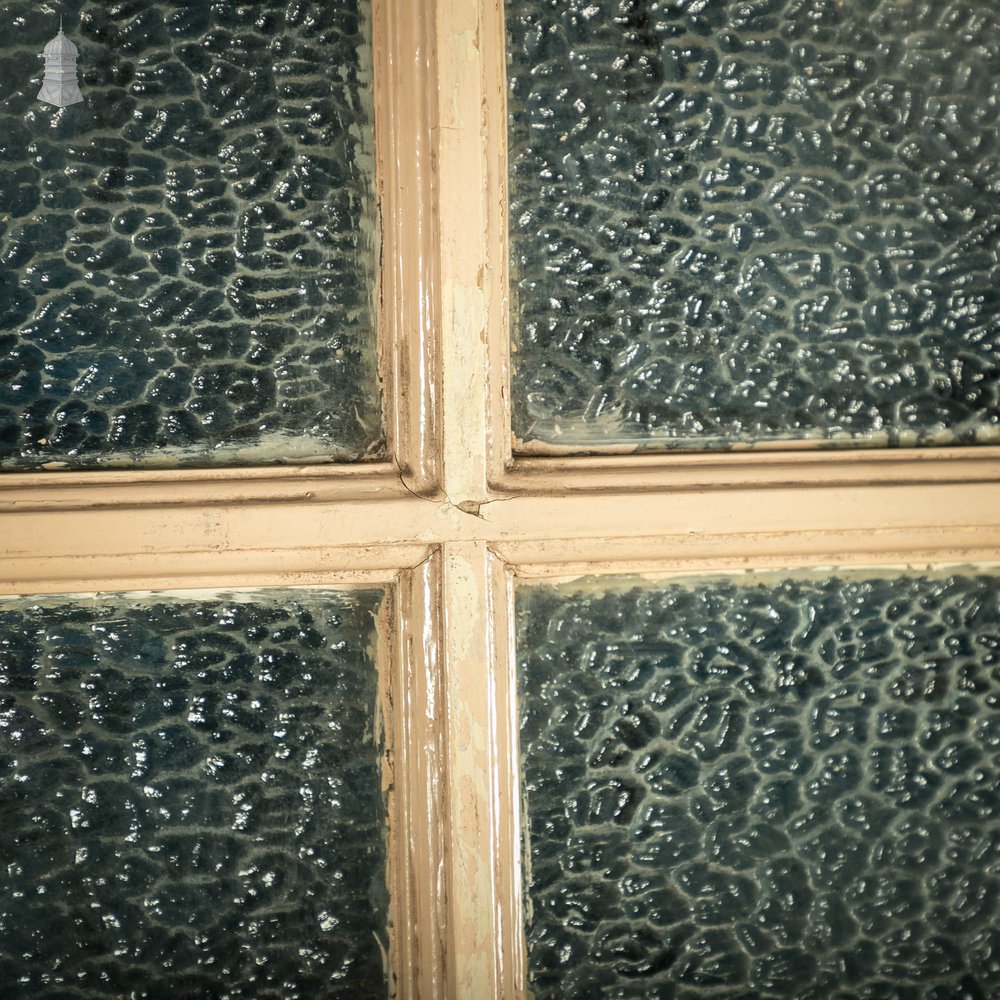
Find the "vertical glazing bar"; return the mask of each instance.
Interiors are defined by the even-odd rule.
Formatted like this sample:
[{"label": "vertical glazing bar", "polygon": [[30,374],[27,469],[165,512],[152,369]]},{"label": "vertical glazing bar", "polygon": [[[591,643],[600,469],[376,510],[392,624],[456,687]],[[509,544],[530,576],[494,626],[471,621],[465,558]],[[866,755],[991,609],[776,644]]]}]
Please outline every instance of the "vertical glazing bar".
[{"label": "vertical glazing bar", "polygon": [[510,612],[510,589],[506,569],[481,542],[448,543],[443,560],[447,725],[449,926],[448,930],[449,996],[459,1000],[510,1000],[523,995],[523,935],[520,916],[519,798],[516,767],[516,723],[513,706]]},{"label": "vertical glazing bar", "polygon": [[498,922],[498,957],[500,968],[501,998],[525,996],[527,967],[523,892],[522,805],[516,650],[514,616],[514,570],[490,550],[487,567],[489,590],[489,632],[487,641],[493,656],[490,673],[493,696],[496,737],[496,753],[493,763],[495,860]]},{"label": "vertical glazing bar", "polygon": [[482,121],[487,191],[487,227],[485,233],[486,265],[490,280],[490,310],[486,327],[487,349],[487,386],[488,424],[486,460],[488,483],[499,488],[512,459],[510,380],[511,344],[510,337],[508,208],[507,113],[506,57],[503,0],[482,3],[480,34],[483,88]]},{"label": "vertical glazing bar", "polygon": [[379,206],[379,275],[378,310],[380,361],[390,454],[410,490],[425,496],[438,494],[440,450],[437,358],[438,304],[434,294],[437,267],[432,124],[436,113],[432,3],[409,0],[374,0],[374,23],[377,183]]},{"label": "vertical glazing bar", "polygon": [[417,567],[399,574],[385,632],[391,651],[390,677],[384,710],[390,738],[387,790],[392,795],[391,890],[393,897],[392,959],[398,1000],[444,1000],[446,993],[445,931],[447,912],[445,873],[443,739],[440,669],[440,556],[436,554]]},{"label": "vertical glazing bar", "polygon": [[445,491],[453,504],[486,501],[490,482],[497,479],[509,450],[509,420],[505,419],[501,392],[490,393],[501,373],[490,369],[504,353],[496,345],[506,339],[506,260],[504,218],[505,193],[500,168],[503,143],[503,93],[501,15],[497,2],[471,3],[466,0],[438,0],[436,25],[438,78],[437,167],[440,242],[439,253],[444,473]]}]

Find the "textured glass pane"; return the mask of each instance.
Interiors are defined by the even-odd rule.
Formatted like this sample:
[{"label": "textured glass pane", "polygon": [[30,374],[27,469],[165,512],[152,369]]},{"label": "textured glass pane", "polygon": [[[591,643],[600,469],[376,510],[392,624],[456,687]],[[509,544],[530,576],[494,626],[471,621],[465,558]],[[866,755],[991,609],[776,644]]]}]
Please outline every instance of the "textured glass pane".
[{"label": "textured glass pane", "polygon": [[[380,446],[381,426],[375,359],[371,75],[369,0],[267,0],[245,5],[213,0],[105,3],[84,0],[48,5],[29,0],[7,0],[0,6],[4,35],[0,45],[0,467],[245,463],[315,456],[349,460]],[[66,34],[80,49],[78,68],[85,103],[61,109],[39,101],[43,46],[58,32],[58,14],[64,14]]]},{"label": "textured glass pane", "polygon": [[803,1000],[994,998],[1000,991],[1000,577],[958,576],[885,578],[850,577],[659,584],[612,591],[532,588],[518,592],[522,756],[527,810],[530,977],[538,998],[795,997]]},{"label": "textured glass pane", "polygon": [[0,996],[56,998],[357,998],[389,995],[382,957],[387,928],[385,818],[376,737],[376,680],[371,649],[379,592],[311,593],[271,592],[246,596],[88,600],[0,604]]},{"label": "textured glass pane", "polygon": [[874,445],[992,442],[1000,438],[1000,146],[1000,11],[991,0],[507,0],[510,104],[515,433],[522,439],[567,446],[718,447],[799,439]]}]

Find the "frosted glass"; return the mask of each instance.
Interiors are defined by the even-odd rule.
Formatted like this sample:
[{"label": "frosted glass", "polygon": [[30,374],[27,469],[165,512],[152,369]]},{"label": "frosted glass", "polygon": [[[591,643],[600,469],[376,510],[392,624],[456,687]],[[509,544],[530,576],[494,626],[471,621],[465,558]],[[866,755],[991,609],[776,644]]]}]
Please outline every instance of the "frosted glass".
[{"label": "frosted glass", "polygon": [[959,574],[942,577],[857,575],[621,585],[600,579],[582,588],[534,586],[517,590],[523,779],[527,814],[526,882],[530,981],[537,1000],[795,996],[798,1000],[984,997],[1000,995],[1000,577]]},{"label": "frosted glass", "polygon": [[[76,0],[54,6],[27,0],[8,0],[3,6],[3,40],[0,44],[0,469],[265,463],[306,457],[351,460],[379,451],[382,439],[373,311],[375,273],[370,18],[369,0],[272,0],[236,5],[207,0],[109,4]],[[62,13],[67,36],[78,46],[83,103],[60,110],[38,100],[42,49],[57,30]]]},{"label": "frosted glass", "polygon": [[377,682],[371,650],[379,591],[343,593],[272,592],[236,596],[0,602],[0,996],[90,998],[383,998],[389,994],[382,955],[387,943],[386,830],[376,723]]},{"label": "frosted glass", "polygon": [[910,446],[1000,441],[1000,160],[997,143],[1000,100],[1000,11],[988,0],[507,0],[514,433],[525,442],[571,448],[717,448],[808,439],[839,445]]}]

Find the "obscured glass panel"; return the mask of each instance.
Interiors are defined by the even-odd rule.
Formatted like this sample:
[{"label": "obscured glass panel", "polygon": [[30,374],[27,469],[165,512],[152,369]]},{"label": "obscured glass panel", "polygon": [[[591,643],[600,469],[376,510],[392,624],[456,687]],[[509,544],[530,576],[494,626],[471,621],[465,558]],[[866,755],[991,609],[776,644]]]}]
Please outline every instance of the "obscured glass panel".
[{"label": "obscured glass panel", "polygon": [[998,996],[1000,985],[1000,577],[958,574],[951,576],[852,576],[697,581],[630,586],[598,581],[581,588],[524,587],[517,596],[523,778],[526,801],[528,940],[531,986],[537,998],[652,997],[942,998]]},{"label": "obscured glass panel", "polygon": [[1,602],[0,622],[0,996],[11,997],[383,998],[389,995],[383,957],[387,941],[386,825],[376,721],[377,684],[372,650],[379,591],[329,593],[278,592],[202,597]]},{"label": "obscured glass panel", "polygon": [[[374,332],[373,147],[369,0],[267,0],[247,5],[208,0],[108,4],[76,0],[53,6],[26,0],[6,0],[2,7],[4,38],[0,45],[0,468],[239,464],[310,458],[351,460],[379,450],[382,437]],[[83,103],[61,109],[39,101],[43,47],[57,32],[62,14],[67,35],[78,47]]]},{"label": "obscured glass panel", "polygon": [[1000,440],[1000,146],[1000,10],[989,0],[506,0],[509,77],[514,432],[523,443],[586,450],[595,446],[716,448],[806,439],[844,445],[974,444]]}]

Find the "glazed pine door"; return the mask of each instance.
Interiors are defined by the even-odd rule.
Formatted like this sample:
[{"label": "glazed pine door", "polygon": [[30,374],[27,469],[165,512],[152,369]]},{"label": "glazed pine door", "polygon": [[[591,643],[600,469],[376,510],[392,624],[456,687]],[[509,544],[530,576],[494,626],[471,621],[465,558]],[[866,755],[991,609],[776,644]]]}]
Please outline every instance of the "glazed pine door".
[{"label": "glazed pine door", "polygon": [[[968,565],[989,577],[1000,558],[1000,451],[992,445],[834,450],[791,446],[766,449],[572,454],[573,448],[525,448],[512,440],[507,91],[504,14],[498,1],[380,2],[374,8],[376,174],[380,214],[379,337],[388,447],[384,460],[355,465],[297,465],[250,469],[11,473],[0,483],[4,540],[3,589],[10,596],[155,591],[386,588],[378,645],[380,709],[386,733],[382,780],[388,796],[389,961],[395,995],[406,997],[524,997],[534,974],[525,927],[540,914],[523,841],[538,802],[523,785],[546,761],[532,756],[540,699],[529,676],[537,649],[517,648],[516,636],[543,638],[542,615],[560,621],[589,614],[585,599],[571,613],[535,588],[592,578],[580,591],[619,593],[622,587],[686,587],[688,580],[805,579],[795,601],[808,602],[816,575],[851,580],[859,572],[886,579]],[[594,621],[594,637],[613,660],[613,625]],[[642,711],[621,710],[626,724],[641,725]],[[968,2],[969,17],[993,15]]]}]

